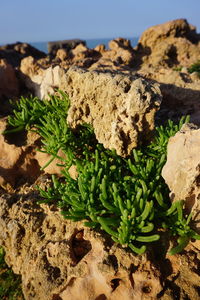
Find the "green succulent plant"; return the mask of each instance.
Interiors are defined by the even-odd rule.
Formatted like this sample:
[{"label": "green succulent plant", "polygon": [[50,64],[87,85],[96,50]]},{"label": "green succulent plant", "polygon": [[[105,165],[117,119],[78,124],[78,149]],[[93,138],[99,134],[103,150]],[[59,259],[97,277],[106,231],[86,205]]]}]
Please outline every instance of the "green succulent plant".
[{"label": "green succulent plant", "polygon": [[[157,127],[154,140],[147,146],[134,149],[128,158],[123,158],[117,155],[115,151],[106,149],[97,142],[92,128],[88,125],[81,126],[75,131],[70,128],[66,122],[69,100],[63,92],[59,92],[59,96],[52,96],[49,101],[44,101],[34,98],[19,101],[13,115],[8,120],[10,126],[16,128],[10,128],[7,132],[20,129],[19,124],[29,130],[35,129],[41,135],[42,146],[41,150],[51,155],[50,163],[54,158],[58,158],[62,167],[62,177],[58,178],[53,174],[51,186],[45,189],[38,188],[43,199],[41,202],[50,203],[56,203],[60,208],[63,216],[74,221],[84,220],[85,225],[96,229],[100,228],[109,234],[113,240],[124,247],[128,247],[137,254],[145,253],[148,243],[157,241],[160,237],[159,230],[162,229],[168,231],[177,239],[178,245],[169,251],[171,255],[182,251],[191,238],[199,239],[200,237],[190,227],[191,214],[186,217],[183,213],[184,209],[182,201],[171,204],[169,197],[169,190],[161,175],[161,171],[166,161],[166,150],[169,138],[175,134],[181,128],[184,123],[189,121],[189,117],[182,117],[177,125],[169,119],[166,125]],[[72,165],[76,166],[78,177],[74,180],[69,173],[69,169]],[[29,110],[28,116],[25,123],[22,111]],[[60,158],[59,154],[60,149],[65,155]],[[35,105],[31,102],[37,101]]]}]

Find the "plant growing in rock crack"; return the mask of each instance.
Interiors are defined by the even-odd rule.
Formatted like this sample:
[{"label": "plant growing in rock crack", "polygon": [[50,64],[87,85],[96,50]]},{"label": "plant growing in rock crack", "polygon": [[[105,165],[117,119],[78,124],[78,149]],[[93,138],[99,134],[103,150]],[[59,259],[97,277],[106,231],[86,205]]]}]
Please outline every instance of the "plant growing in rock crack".
[{"label": "plant growing in rock crack", "polygon": [[[166,160],[166,149],[169,137],[174,135],[188,119],[188,117],[182,117],[178,125],[169,120],[166,126],[157,127],[155,138],[148,146],[133,150],[132,155],[126,159],[118,156],[114,151],[104,149],[102,145],[97,143],[92,129],[89,125],[81,126],[78,130],[74,131],[67,126],[66,120],[69,101],[66,95],[60,91],[60,98],[55,96],[41,104],[39,99],[26,100],[32,120],[22,126],[31,130],[34,126],[41,137],[43,146],[41,150],[52,156],[48,164],[55,158],[59,158],[63,167],[62,178],[57,178],[53,174],[52,179],[52,185],[45,190],[38,187],[43,198],[42,202],[57,203],[61,210],[64,217],[74,221],[85,220],[85,225],[94,228],[99,227],[109,234],[115,242],[131,249],[136,253],[141,254],[145,252],[147,243],[159,240],[159,229],[169,230],[171,234],[177,237],[178,245],[171,250],[171,254],[179,252],[184,248],[191,238],[200,238],[189,226],[191,215],[184,219],[182,202],[177,202],[171,205],[168,194],[168,189],[161,176],[161,171]],[[10,125],[19,126],[18,120],[22,119],[22,110],[26,110],[23,98],[18,104],[18,111],[14,110],[14,115],[8,120]],[[78,173],[77,179],[70,178],[69,169],[72,164],[76,166]],[[37,109],[33,109],[34,105],[28,103],[35,100],[42,109],[42,115]],[[65,154],[64,158],[58,155],[60,150]]]}]

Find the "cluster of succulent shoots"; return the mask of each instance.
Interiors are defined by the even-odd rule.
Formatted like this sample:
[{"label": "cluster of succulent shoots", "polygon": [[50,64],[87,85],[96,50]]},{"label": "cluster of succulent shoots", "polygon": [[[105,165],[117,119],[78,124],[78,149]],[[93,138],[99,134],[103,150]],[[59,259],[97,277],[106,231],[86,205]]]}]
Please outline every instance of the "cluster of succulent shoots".
[{"label": "cluster of succulent shoots", "polygon": [[[14,106],[13,115],[9,117],[7,133],[24,129],[37,131],[41,137],[42,145],[41,151],[51,154],[51,158],[44,168],[56,158],[60,160],[60,166],[62,166],[62,177],[52,176],[52,184],[44,190],[38,187],[42,198],[41,202],[58,204],[65,218],[75,221],[83,220],[85,225],[97,229],[101,229],[111,236],[113,241],[131,249],[134,253],[141,254],[145,252],[148,244],[160,240],[160,231],[166,231],[176,238],[176,246],[169,251],[171,255],[182,251],[192,238],[196,239],[200,238],[190,227],[191,214],[187,216],[184,212],[184,204],[182,200],[171,204],[169,197],[169,191],[161,175],[161,171],[166,161],[166,151],[168,140],[173,135],[181,128],[183,124],[189,121],[189,117],[182,117],[178,124],[174,124],[170,119],[165,126],[157,127],[154,140],[147,146],[134,149],[128,158],[122,158],[113,151],[106,149],[97,142],[92,128],[86,124],[73,131],[66,123],[67,113],[70,103],[67,95],[60,91],[57,95],[51,96],[48,101],[42,101],[36,98],[23,98]],[[69,173],[69,169],[72,165],[76,166],[78,175],[76,179],[72,178]],[[60,151],[65,154],[65,158],[59,156]]]}]

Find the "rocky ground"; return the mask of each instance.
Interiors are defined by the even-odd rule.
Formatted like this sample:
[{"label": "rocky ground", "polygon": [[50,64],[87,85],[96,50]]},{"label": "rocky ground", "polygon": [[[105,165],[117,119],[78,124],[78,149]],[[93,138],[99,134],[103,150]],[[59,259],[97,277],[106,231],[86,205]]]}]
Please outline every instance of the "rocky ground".
[{"label": "rocky ground", "polygon": [[[186,201],[187,210],[194,210],[193,226],[199,231],[199,188],[200,164],[199,157],[200,89],[200,78],[198,72],[190,72],[192,65],[200,61],[200,35],[196,33],[195,27],[190,25],[184,18],[148,28],[142,35],[136,47],[132,48],[128,40],[121,38],[111,41],[107,51],[102,44],[91,50],[81,43],[70,49],[59,49],[54,56],[45,54],[26,44],[19,43],[0,47],[0,131],[5,130],[7,116],[11,111],[9,98],[16,100],[22,95],[27,95],[31,92],[42,99],[58,88],[68,93],[71,100],[68,122],[73,128],[84,121],[93,125],[97,139],[106,147],[115,148],[121,156],[126,156],[136,146],[150,137],[155,125],[154,116],[157,123],[162,123],[169,118],[177,120],[182,115],[190,114],[192,125],[187,125],[169,141],[167,162],[162,174],[171,191],[171,199],[175,201],[180,198]],[[0,147],[1,151],[0,164],[0,243],[6,251],[6,261],[16,274],[22,274],[22,283],[25,299],[83,300],[128,299],[163,299],[200,300],[200,243],[193,240],[181,254],[170,256],[162,251],[170,246],[169,238],[164,235],[158,243],[151,246],[145,255],[137,256],[112,242],[108,236],[100,231],[94,231],[84,226],[81,222],[75,223],[64,220],[55,205],[37,204],[40,197],[35,188],[36,183],[45,184],[49,182],[49,174],[59,173],[56,163],[41,173],[40,167],[49,159],[43,154],[39,154],[36,150],[39,144],[38,135],[18,133],[7,137],[0,135]]]}]

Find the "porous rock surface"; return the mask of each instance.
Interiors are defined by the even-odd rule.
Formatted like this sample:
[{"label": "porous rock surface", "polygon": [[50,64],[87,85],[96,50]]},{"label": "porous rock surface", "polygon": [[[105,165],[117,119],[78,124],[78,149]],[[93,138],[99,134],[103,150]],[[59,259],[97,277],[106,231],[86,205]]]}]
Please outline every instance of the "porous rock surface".
[{"label": "porous rock surface", "polygon": [[171,21],[162,24],[153,26],[144,31],[139,40],[136,49],[136,63],[139,67],[143,64],[148,64],[154,66],[160,65],[167,67],[172,67],[177,65],[188,66],[198,61],[200,56],[200,34],[196,34],[196,27],[190,24],[184,19],[179,19]]},{"label": "porous rock surface", "polygon": [[200,209],[200,158],[199,154],[200,146],[200,128],[191,123],[183,125],[181,129],[175,136],[170,138],[167,149],[167,161],[162,171],[162,175],[169,188],[171,192],[171,198],[173,201],[180,200],[184,200],[186,204],[186,208],[190,211],[193,210],[193,217],[195,224],[196,229],[200,232],[200,217],[199,213]]},{"label": "porous rock surface", "polygon": [[161,101],[161,94],[158,85],[150,83],[138,76],[130,76],[120,73],[96,71],[87,71],[80,68],[71,67],[67,72],[65,86],[63,87],[68,94],[71,102],[67,120],[70,126],[74,128],[83,123],[88,123],[93,126],[96,137],[99,142],[103,144],[105,148],[111,149],[115,149],[119,155],[125,156],[130,154],[131,150],[145,140],[149,140],[154,128],[154,117],[155,113],[159,108]]},{"label": "porous rock surface", "polygon": [[154,116],[160,105],[162,98],[158,85],[146,80],[139,76],[135,75],[130,76],[123,73],[111,71],[89,71],[85,69],[77,67],[71,67],[67,72],[59,66],[54,67],[50,67],[41,74],[33,76],[27,80],[27,85],[34,90],[34,94],[41,98],[48,97],[48,93],[53,93],[56,87],[62,90],[69,94],[70,103],[70,107],[67,120],[70,126],[74,128],[83,123],[88,123],[93,126],[97,140],[104,145],[104,148],[115,149],[119,155],[125,156],[129,154],[131,150],[137,146],[140,142],[149,140],[154,129]]},{"label": "porous rock surface", "polygon": [[[197,258],[189,265],[187,256],[181,256],[162,258],[159,247],[155,247],[153,252],[155,256],[137,256],[113,243],[107,235],[90,229],[81,222],[74,223],[63,219],[59,211],[52,204],[50,207],[45,204],[38,205],[37,202],[40,198],[34,188],[26,185],[16,194],[1,194],[0,201],[0,243],[6,251],[6,261],[16,274],[22,274],[22,288],[26,300],[99,300],[155,300],[158,294],[162,300],[172,300],[174,293],[173,285],[176,285],[181,299],[183,300],[186,295],[190,296],[192,300],[198,299],[197,287],[200,279],[197,273],[192,274],[192,270],[197,270],[200,258],[197,254],[194,246],[190,246],[190,258],[192,255]],[[47,178],[41,179],[40,184],[47,182]],[[166,243],[164,238],[160,244]]]},{"label": "porous rock surface", "polygon": [[[152,264],[146,265],[146,257],[137,257],[115,246],[99,233],[93,231],[85,227],[82,222],[76,223],[66,221],[54,207],[49,207],[45,205],[40,206],[36,204],[38,194],[33,191],[29,190],[21,197],[4,195],[0,199],[0,242],[6,249],[6,261],[12,268],[14,272],[22,275],[22,283],[25,299],[48,300],[57,299],[68,300],[119,299],[153,299],[161,291],[162,287],[159,277],[160,273]],[[148,292],[143,292],[143,287],[149,288]],[[143,271],[144,275],[141,278],[139,270]]]},{"label": "porous rock surface", "polygon": [[1,102],[3,98],[6,98],[18,96],[19,92],[19,82],[16,76],[16,74],[14,68],[4,59],[0,59],[0,100]]},{"label": "porous rock surface", "polygon": [[150,67],[152,68],[144,68],[138,71],[138,73],[145,78],[150,79],[158,83],[159,83],[162,96],[162,102],[159,110],[156,116],[162,121],[169,119],[178,119],[185,115],[191,115],[191,121],[196,124],[200,124],[200,101],[199,103],[200,95],[200,77],[194,73],[190,74],[185,67],[180,72],[169,68],[156,68]]},{"label": "porous rock surface", "polygon": [[[58,166],[61,162],[58,158],[54,159],[51,164],[46,167],[44,171],[40,169],[48,163],[52,156],[43,152],[38,151],[38,148],[41,148],[40,136],[36,132],[28,131],[27,133],[23,132],[3,135],[3,133],[7,128],[7,119],[3,117],[0,121],[0,187],[8,191],[12,191],[18,186],[19,186],[25,182],[33,183],[42,173],[51,174],[61,175],[62,167]],[[77,171],[74,165],[72,165],[69,170],[71,177],[75,179],[77,176]],[[65,158],[64,153],[59,149],[58,155],[63,158]]]},{"label": "porous rock surface", "polygon": [[23,133],[18,136],[17,141],[11,134],[10,138],[12,138],[12,142],[5,139],[7,138],[2,134],[6,128],[7,123],[6,118],[0,120],[0,187],[9,190],[13,190],[14,187],[21,182],[28,180],[33,182],[41,173],[39,165],[35,158],[36,152],[36,146],[34,143],[36,139],[32,140],[28,138],[25,144],[24,142],[25,138]]}]

